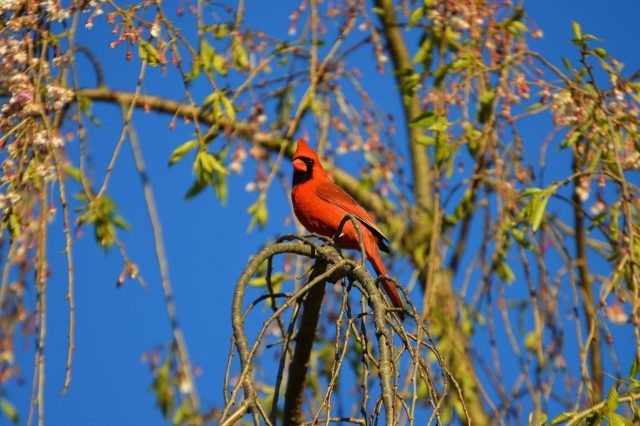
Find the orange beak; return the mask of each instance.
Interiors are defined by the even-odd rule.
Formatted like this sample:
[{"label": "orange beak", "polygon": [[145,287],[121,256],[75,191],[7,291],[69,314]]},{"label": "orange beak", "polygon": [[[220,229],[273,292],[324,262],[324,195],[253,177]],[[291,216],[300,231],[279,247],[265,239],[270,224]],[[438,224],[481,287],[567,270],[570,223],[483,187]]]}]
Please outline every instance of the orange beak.
[{"label": "orange beak", "polygon": [[293,160],[292,164],[295,170],[303,172],[306,172],[307,170],[307,166],[304,161],[303,161],[299,158]]}]

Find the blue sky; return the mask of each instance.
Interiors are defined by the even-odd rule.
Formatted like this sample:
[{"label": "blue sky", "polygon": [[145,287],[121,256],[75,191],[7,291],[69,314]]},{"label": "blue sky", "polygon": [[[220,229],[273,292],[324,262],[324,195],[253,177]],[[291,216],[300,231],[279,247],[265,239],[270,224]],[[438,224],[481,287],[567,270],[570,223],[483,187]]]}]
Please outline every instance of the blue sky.
[{"label": "blue sky", "polygon": [[[46,421],[55,425],[107,425],[162,424],[163,420],[150,390],[151,376],[141,360],[143,353],[171,339],[155,258],[150,225],[146,213],[141,186],[129,150],[126,146],[114,172],[109,192],[132,227],[132,232],[120,233],[132,259],[138,264],[149,286],[146,290],[130,280],[120,290],[114,286],[123,262],[115,251],[106,254],[97,248],[89,228],[74,244],[76,275],[76,348],[71,389],[66,396],[59,396],[64,379],[67,348],[66,262],[62,251],[64,246],[61,214],[52,225],[49,250],[53,274],[49,282],[48,329],[46,352]],[[134,122],[138,131],[161,217],[180,324],[185,334],[193,363],[203,370],[197,382],[202,407],[220,406],[222,401],[222,383],[231,332],[229,307],[235,282],[249,257],[262,245],[277,235],[294,232],[292,225],[285,226],[284,216],[289,215],[287,196],[277,184],[269,192],[270,221],[265,230],[247,234],[249,216],[244,212],[255,200],[256,194],[244,191],[250,172],[229,178],[229,202],[223,208],[210,191],[186,203],[182,198],[191,181],[191,166],[187,160],[171,168],[166,166],[170,154],[177,145],[191,138],[189,126],[179,125],[171,133],[167,129],[169,117],[136,112]],[[531,42],[531,47],[559,65],[561,56],[576,60],[576,51],[570,43],[572,19],[581,22],[584,31],[602,37],[606,49],[626,64],[627,73],[640,68],[638,51],[640,3],[633,0],[598,1],[594,0],[539,0],[526,2],[525,6],[532,18],[544,31],[544,39]],[[123,64],[123,50],[112,51],[106,47],[112,36],[101,25],[97,25],[84,42],[97,48],[104,63],[107,85],[130,90],[134,88],[137,64]],[[92,129],[90,142],[96,174],[100,175],[118,138],[121,121],[118,108],[96,105],[94,110],[103,122],[99,131]],[[285,36],[290,14],[296,3],[249,0],[246,4],[248,26]],[[29,338],[18,352],[25,384],[9,386],[7,397],[17,405],[23,423],[28,412],[34,343]],[[399,118],[401,114],[393,89],[392,75],[364,77],[374,97]],[[157,70],[150,70],[145,89],[148,93],[178,93],[180,85],[174,75],[164,79]],[[403,130],[396,135],[397,144],[404,144]],[[85,77],[85,85],[92,85],[91,77]],[[289,173],[288,163],[283,169]]]}]

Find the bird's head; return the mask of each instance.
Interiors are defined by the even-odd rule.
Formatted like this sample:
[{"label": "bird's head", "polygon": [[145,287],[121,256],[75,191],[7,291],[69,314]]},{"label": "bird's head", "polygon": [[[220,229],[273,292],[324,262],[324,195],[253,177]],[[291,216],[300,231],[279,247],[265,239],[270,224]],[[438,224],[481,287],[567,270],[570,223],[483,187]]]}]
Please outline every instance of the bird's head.
[{"label": "bird's head", "polygon": [[293,182],[294,186],[298,184],[303,183],[311,179],[314,175],[323,176],[325,175],[324,170],[315,151],[307,144],[305,140],[301,138],[298,141],[296,150],[294,154],[292,164],[294,169]]}]

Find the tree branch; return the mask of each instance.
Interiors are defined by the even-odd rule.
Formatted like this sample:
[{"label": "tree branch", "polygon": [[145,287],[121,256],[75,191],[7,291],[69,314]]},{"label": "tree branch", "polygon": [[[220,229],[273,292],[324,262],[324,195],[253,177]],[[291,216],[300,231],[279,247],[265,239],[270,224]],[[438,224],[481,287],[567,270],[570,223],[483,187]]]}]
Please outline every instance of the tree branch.
[{"label": "tree branch", "polygon": [[[212,124],[211,117],[196,105],[185,105],[177,101],[155,96],[141,95],[135,97],[134,93],[115,90],[104,86],[96,88],[79,90],[76,98],[86,98],[93,101],[117,104],[133,105],[137,108],[148,108],[156,112],[173,115],[192,120],[196,117],[201,123]],[[381,220],[390,223],[394,218],[395,206],[391,202],[360,185],[360,181],[348,173],[334,166],[328,170],[336,183],[349,193]],[[258,144],[273,152],[278,152],[282,143],[281,137],[274,132],[260,130],[256,125],[240,120],[232,121],[224,117],[219,120],[219,125],[230,133],[253,143]],[[292,145],[284,154],[290,159],[294,152]]]},{"label": "tree branch", "polygon": [[[599,327],[597,321],[597,312],[593,292],[593,288],[587,265],[586,240],[586,233],[584,221],[585,217],[583,207],[583,203],[579,195],[578,190],[582,180],[577,178],[574,182],[573,200],[574,204],[575,236],[576,257],[575,262],[578,270],[579,284],[582,296],[582,303],[585,316],[585,324],[589,333],[593,338],[587,342],[589,351],[590,367],[592,379],[587,381],[587,385],[591,392],[591,401],[596,401],[600,399],[603,387],[602,356],[600,344]],[[574,152],[574,172],[579,171],[578,154]]]},{"label": "tree branch", "polygon": [[[298,333],[296,337],[296,345],[293,357],[289,366],[285,400],[283,424],[302,424],[302,407],[304,400],[304,387],[308,365],[315,338],[321,308],[327,283],[321,283],[311,288],[303,302],[303,310]],[[317,262],[309,279],[310,282],[326,270],[327,265],[323,262]]]},{"label": "tree branch", "polygon": [[408,50],[402,32],[402,28],[397,21],[392,0],[375,0],[376,7],[380,8],[385,12],[379,15],[383,28],[383,33],[387,42],[387,48],[391,54],[397,83],[401,89],[400,93],[405,100],[402,104],[406,121],[409,140],[409,148],[412,165],[414,184],[414,193],[416,200],[416,204],[419,209],[430,210],[432,206],[432,191],[431,187],[432,179],[428,154],[425,146],[418,143],[418,138],[421,133],[421,129],[416,127],[409,127],[408,124],[422,112],[419,99],[418,92],[409,88],[408,79],[413,75],[413,68]]},{"label": "tree branch", "polygon": [[[267,424],[271,423],[261,408],[251,376],[252,372],[252,359],[258,349],[260,343],[270,324],[287,309],[295,303],[315,286],[322,285],[323,280],[329,278],[333,280],[345,274],[355,281],[362,283],[369,304],[372,308],[376,329],[379,353],[379,370],[382,399],[384,404],[386,425],[398,424],[394,406],[395,394],[391,382],[394,369],[390,348],[392,341],[385,317],[387,312],[385,303],[375,281],[366,269],[352,261],[342,258],[333,246],[327,245],[320,247],[304,240],[304,242],[282,242],[269,245],[252,258],[240,277],[236,286],[232,307],[232,322],[235,340],[240,360],[241,374],[236,386],[222,415],[222,421],[226,420],[240,388],[244,388],[245,398],[250,405],[255,424],[259,424],[258,410]],[[327,263],[327,270],[314,278],[283,303],[283,305],[266,320],[257,335],[251,350],[244,329],[244,317],[242,310],[245,291],[249,281],[261,263],[270,257],[282,253],[295,254],[313,258]]]}]

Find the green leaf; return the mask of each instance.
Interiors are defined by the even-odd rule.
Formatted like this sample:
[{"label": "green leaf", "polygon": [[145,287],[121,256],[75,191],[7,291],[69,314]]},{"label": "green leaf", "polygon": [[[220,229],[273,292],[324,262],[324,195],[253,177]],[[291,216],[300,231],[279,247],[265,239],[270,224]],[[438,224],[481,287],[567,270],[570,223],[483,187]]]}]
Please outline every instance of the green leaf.
[{"label": "green leaf", "polygon": [[112,223],[118,228],[126,231],[131,229],[131,225],[121,216],[119,215],[115,215],[112,220]]},{"label": "green leaf", "polygon": [[427,69],[432,61],[433,53],[433,44],[431,38],[426,37],[420,46],[418,50],[414,56],[412,60],[412,64],[423,63],[424,68]]},{"label": "green leaf", "polygon": [[480,105],[478,113],[478,118],[479,122],[483,124],[487,123],[493,114],[493,103],[496,93],[494,89],[491,89],[484,92],[480,97]]},{"label": "green leaf", "polygon": [[185,77],[185,81],[188,83],[196,79],[200,74],[202,70],[202,62],[200,59],[196,59],[193,63],[193,64],[192,68],[189,74]]},{"label": "green leaf", "polygon": [[194,419],[194,413],[185,400],[181,405],[175,412],[172,421],[172,425],[182,425],[195,423],[188,421]]},{"label": "green leaf", "polygon": [[523,23],[520,21],[515,20],[517,21],[512,21],[507,28],[507,30],[511,33],[515,35],[519,35],[522,33],[528,32],[529,30],[527,26]]},{"label": "green leaf", "polygon": [[200,44],[200,57],[204,68],[208,71],[212,69],[213,61],[215,55],[215,51],[213,47],[203,38]]},{"label": "green leaf", "polygon": [[544,192],[544,190],[540,188],[535,187],[531,187],[526,189],[520,194],[520,197],[523,197],[531,195],[539,194],[543,192]]},{"label": "green leaf", "polygon": [[222,24],[208,25],[203,26],[203,30],[213,35],[217,39],[221,39],[227,36],[231,31],[231,25],[227,23]]},{"label": "green leaf", "polygon": [[429,111],[425,111],[412,119],[409,123],[409,127],[419,128],[431,126],[435,121],[437,117],[433,112]]},{"label": "green leaf", "polygon": [[160,62],[160,58],[158,53],[155,47],[150,43],[144,40],[139,41],[138,51],[139,57],[150,65],[156,67]]},{"label": "green leaf", "polygon": [[173,390],[170,381],[171,380],[170,373],[170,357],[169,356],[155,372],[155,376],[151,387],[156,396],[156,402],[160,408],[165,418],[168,418],[174,407]]},{"label": "green leaf", "polygon": [[619,402],[619,396],[616,387],[612,386],[606,400],[605,404],[603,408],[605,414],[614,413],[618,406]]},{"label": "green leaf", "polygon": [[577,413],[566,412],[554,418],[549,422],[549,426],[554,426],[565,422],[573,418],[576,414]]},{"label": "green leaf", "polygon": [[258,198],[255,203],[248,208],[247,212],[252,215],[252,219],[249,225],[247,233],[251,231],[257,223],[262,230],[266,224],[268,220],[268,212],[266,204],[266,197],[262,193]]},{"label": "green leaf", "polygon": [[221,100],[224,106],[226,115],[232,122],[235,121],[236,117],[235,113],[235,109],[230,99],[223,95],[221,95]]},{"label": "green leaf", "polygon": [[639,359],[637,355],[635,356],[629,371],[629,375],[631,378],[635,378],[638,372],[639,364]]},{"label": "green leaf", "polygon": [[243,44],[238,41],[234,41],[232,45],[232,56],[235,65],[238,69],[243,70],[249,68],[249,60],[247,52]]},{"label": "green leaf", "polygon": [[223,76],[227,76],[229,71],[227,59],[222,55],[216,53],[214,56],[212,64],[213,70],[214,70]]},{"label": "green leaf", "polygon": [[582,40],[582,34],[581,27],[579,23],[575,21],[572,21],[572,27],[575,40]]},{"label": "green leaf", "polygon": [[431,136],[427,135],[421,135],[417,136],[416,141],[417,143],[429,146],[435,144],[435,140],[436,139]]},{"label": "green leaf", "polygon": [[80,169],[73,166],[69,163],[63,165],[63,170],[66,176],[68,176],[75,180],[75,181],[80,182],[82,177]]},{"label": "green leaf", "polygon": [[608,55],[607,51],[604,49],[600,47],[596,48],[592,51],[599,57],[602,58],[606,58]]},{"label": "green leaf", "polygon": [[444,132],[449,128],[450,124],[444,116],[438,116],[434,123],[427,127],[430,129],[436,132]]},{"label": "green leaf", "polygon": [[633,426],[633,422],[625,417],[619,414],[615,413],[610,413],[607,417],[608,425],[611,426]]},{"label": "green leaf", "polygon": [[496,271],[499,277],[505,282],[509,284],[513,283],[514,280],[515,282],[515,275],[510,267],[507,262],[503,261],[501,261],[497,266]]},{"label": "green leaf", "polygon": [[535,352],[539,344],[539,334],[534,331],[530,331],[532,332],[528,332],[525,336],[524,343],[524,347],[528,350],[534,352]]},{"label": "green leaf", "polygon": [[[279,272],[271,275],[271,283],[273,291],[278,291],[281,285],[286,279],[286,274]],[[267,286],[267,278],[264,274],[263,276],[256,277],[250,280],[248,284],[254,287],[263,287]]]},{"label": "green leaf", "polygon": [[[215,172],[223,174],[227,174],[227,171],[222,163],[216,157],[216,156],[206,151],[199,151],[196,158],[196,165],[194,166],[196,169],[196,175],[210,175]],[[208,177],[203,176],[205,181],[209,182]]]},{"label": "green leaf", "polygon": [[198,140],[191,140],[184,143],[175,149],[171,154],[168,164],[168,166],[171,166],[179,161],[189,152],[198,146]]},{"label": "green leaf", "polygon": [[541,195],[533,196],[531,202],[532,204],[531,209],[531,213],[529,217],[529,221],[534,231],[537,231],[542,221],[548,200],[549,200],[549,196],[545,194],[546,195]]},{"label": "green leaf", "polygon": [[424,7],[418,7],[418,8],[414,10],[411,14],[409,19],[408,26],[411,27],[415,25],[424,15]]},{"label": "green leaf", "polygon": [[191,199],[201,193],[207,186],[208,185],[206,181],[204,181],[196,180],[191,186],[188,190],[184,197],[184,200],[187,201]]},{"label": "green leaf", "polygon": [[3,398],[0,401],[0,410],[4,416],[12,422],[18,424],[18,413],[16,409],[11,402]]}]

